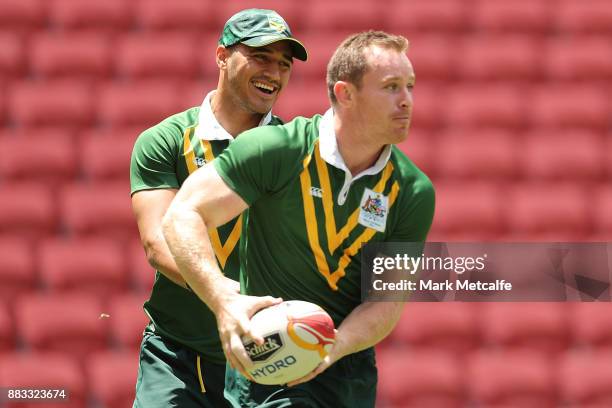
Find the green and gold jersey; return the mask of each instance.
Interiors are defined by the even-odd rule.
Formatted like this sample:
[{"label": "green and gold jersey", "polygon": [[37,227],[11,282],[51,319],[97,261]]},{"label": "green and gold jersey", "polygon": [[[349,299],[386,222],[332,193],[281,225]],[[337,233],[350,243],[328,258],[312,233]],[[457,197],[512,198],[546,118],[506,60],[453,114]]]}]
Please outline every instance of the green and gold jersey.
[{"label": "green and gold jersey", "polygon": [[[178,189],[189,175],[204,164],[211,161],[225,149],[233,139],[216,120],[210,109],[210,93],[206,98],[202,106],[192,108],[172,116],[142,133],[137,140],[132,154],[130,176],[132,194],[142,190],[159,189]],[[151,320],[157,333],[195,350],[212,362],[223,363],[225,359],[219,340],[215,316],[194,293],[175,284],[157,271],[151,295],[144,305],[144,309]],[[239,255],[238,244],[242,225],[241,216],[208,233],[219,264],[228,278],[238,280],[239,272]],[[280,119],[268,114],[260,124],[281,124]]]},{"label": "green and gold jersey", "polygon": [[360,249],[363,244],[376,241],[421,242],[425,240],[433,218],[435,197],[431,181],[396,146],[387,146],[374,166],[353,177],[346,167],[337,148],[333,125],[333,114],[330,110],[324,117],[297,118],[288,124],[251,130],[243,134],[215,160],[214,165],[224,181],[251,206],[244,214],[241,247],[241,287],[245,294],[278,296],[286,300],[304,300],[320,305],[330,314],[337,326],[361,301],[361,269]]}]

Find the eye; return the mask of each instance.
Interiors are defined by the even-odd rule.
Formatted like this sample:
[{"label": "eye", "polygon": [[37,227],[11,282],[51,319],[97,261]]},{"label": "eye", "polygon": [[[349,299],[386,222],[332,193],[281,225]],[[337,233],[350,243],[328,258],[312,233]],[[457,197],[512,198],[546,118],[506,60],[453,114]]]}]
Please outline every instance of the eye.
[{"label": "eye", "polygon": [[391,91],[395,92],[396,91],[400,88],[399,87],[396,83],[390,83],[392,84],[388,84],[385,88],[390,90]]}]

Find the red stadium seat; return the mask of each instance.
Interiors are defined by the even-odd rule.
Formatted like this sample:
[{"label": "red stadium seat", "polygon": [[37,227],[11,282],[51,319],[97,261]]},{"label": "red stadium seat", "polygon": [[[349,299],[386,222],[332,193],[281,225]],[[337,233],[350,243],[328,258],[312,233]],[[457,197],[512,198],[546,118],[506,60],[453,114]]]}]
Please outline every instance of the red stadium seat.
[{"label": "red stadium seat", "polygon": [[[342,31],[344,30],[349,32],[360,31],[367,27],[373,29],[378,29],[382,28],[381,14],[384,9],[376,3],[369,0],[338,0],[331,2],[324,0],[310,0],[307,5],[303,9],[301,18],[305,21],[305,29],[309,31]],[[288,20],[290,26],[293,20]]]},{"label": "red stadium seat", "polygon": [[[612,189],[609,184],[603,184],[595,193],[595,198],[594,202],[595,206],[593,210],[595,215],[594,224],[595,229],[600,232],[605,236],[612,237],[612,213],[610,210],[612,207]],[[607,241],[611,241],[612,239],[604,239]]]},{"label": "red stadium seat", "polygon": [[[174,77],[176,79],[187,79],[194,78],[200,74],[198,65],[194,64],[193,57],[201,51],[196,45],[193,38],[189,35],[147,34],[140,34],[122,37],[117,44],[116,66],[118,75],[131,79]],[[214,53],[210,56],[210,65],[214,60]]]},{"label": "red stadium seat", "polygon": [[151,266],[147,260],[145,252],[140,240],[138,239],[131,242],[128,249],[128,257],[129,269],[132,276],[132,280],[136,291],[146,293],[146,294],[150,293],[154,283],[155,277],[155,269]]},{"label": "red stadium seat", "polygon": [[433,153],[435,140],[432,132],[418,128],[410,131],[407,139],[403,142],[398,144],[397,147],[424,172],[430,177],[436,173],[437,169],[436,164],[434,160],[436,156]]},{"label": "red stadium seat", "polygon": [[100,352],[93,355],[86,361],[86,370],[91,390],[91,395],[106,408],[122,408],[131,406],[135,397],[135,388],[134,384],[136,380],[138,371],[138,354],[134,352],[122,353],[124,352],[114,352],[109,350]]},{"label": "red stadium seat", "polygon": [[610,41],[608,37],[592,37],[565,39],[561,39],[549,42],[544,58],[545,68],[547,76],[556,80],[608,80],[612,79],[612,55],[609,51],[610,47]]},{"label": "red stadium seat", "polygon": [[604,34],[612,32],[612,8],[607,0],[592,0],[588,1],[572,0],[561,0],[553,9],[555,13],[556,28],[563,33],[590,32],[591,33],[596,32]]},{"label": "red stadium seat", "polygon": [[9,114],[16,123],[25,127],[56,126],[67,128],[73,128],[90,125],[93,119],[93,101],[91,89],[86,84],[69,81],[41,82],[33,82],[25,81],[13,85],[9,108]]},{"label": "red stadium seat", "polygon": [[405,306],[405,309],[399,322],[390,336],[390,340],[399,347],[421,352],[425,350],[432,352],[451,352],[455,355],[460,355],[474,348],[477,344],[477,328],[473,305],[469,303],[453,302],[412,302]]},{"label": "red stadium seat", "polygon": [[[15,331],[13,321],[6,304],[0,302],[0,355],[12,350],[15,344]],[[2,247],[0,245],[0,252],[2,251]]]},{"label": "red stadium seat", "polygon": [[524,303],[508,303],[500,302],[483,304],[478,313],[483,340],[486,344],[496,347],[536,351],[541,353],[552,354],[564,350],[568,342],[568,325],[566,311],[563,303],[548,303],[544,302]]},{"label": "red stadium seat", "polygon": [[56,207],[49,189],[45,186],[32,184],[9,184],[5,183],[0,186],[0,229],[0,233],[4,234],[8,234],[14,237],[23,237],[31,239],[39,239],[56,232],[57,218]]},{"label": "red stadium seat", "polygon": [[412,121],[411,128],[437,128],[443,125],[442,115],[443,109],[440,104],[440,100],[445,100],[447,90],[446,86],[430,85],[423,81],[423,84],[419,83],[417,79],[413,93],[413,100]]},{"label": "red stadium seat", "polygon": [[472,401],[475,401],[477,406],[496,407],[533,407],[550,408],[557,407],[557,402],[555,384],[554,367],[551,360],[547,359],[544,355],[533,352],[509,351],[482,351],[473,355],[468,363],[468,377],[466,381]]},{"label": "red stadium seat", "polygon": [[463,2],[451,0],[440,0],[428,1],[411,0],[407,1],[395,1],[392,6],[387,7],[383,7],[383,20],[388,31],[397,33],[408,34],[415,31],[446,32],[458,31],[464,29],[467,24],[467,10]]},{"label": "red stadium seat", "polygon": [[[51,185],[55,185],[75,176],[77,167],[76,154],[76,148],[68,135],[64,134],[46,138],[45,132],[23,132],[18,135],[0,136],[0,177],[12,181],[34,181]],[[44,163],[44,170],[38,167],[37,163]]]},{"label": "red stadium seat", "polygon": [[22,76],[25,72],[25,48],[21,38],[14,33],[4,32],[0,32],[0,44],[3,44],[0,48],[0,75],[5,78],[17,77]]},{"label": "red stadium seat", "polygon": [[549,3],[545,0],[521,0],[509,2],[502,0],[480,0],[475,3],[472,13],[474,28],[487,32],[502,31],[514,31],[545,32],[549,30],[551,23],[551,8]]},{"label": "red stadium seat", "polygon": [[535,40],[532,36],[517,35],[492,36],[488,34],[468,38],[462,43],[458,51],[462,61],[451,68],[458,71],[465,78],[469,80],[530,80],[538,76],[540,68],[541,43]]},{"label": "red stadium seat", "polygon": [[509,179],[515,176],[517,171],[516,133],[505,130],[476,130],[452,128],[438,135],[439,139],[435,151],[436,165],[441,177],[449,178],[496,179]]},{"label": "red stadium seat", "polygon": [[81,139],[81,166],[84,174],[94,182],[113,181],[122,181],[128,182],[129,178],[130,158],[136,136],[131,134],[124,137],[102,137],[95,135]]},{"label": "red stadium seat", "polygon": [[0,3],[0,31],[11,31],[15,30],[28,33],[28,31],[39,28],[44,24],[46,15],[46,2],[43,0],[5,0]]},{"label": "red stadium seat", "polygon": [[560,179],[572,179],[588,181],[600,178],[604,173],[604,157],[601,138],[597,133],[586,130],[577,130],[561,132],[537,130],[528,134],[527,138],[521,149],[521,169],[525,177],[532,179]]},{"label": "red stadium seat", "polygon": [[347,37],[344,32],[334,30],[328,32],[308,31],[298,37],[306,47],[308,51],[308,60],[305,64],[298,61],[294,63],[292,71],[292,78],[289,84],[289,89],[297,84],[296,78],[301,78],[319,84],[325,83],[327,65],[333,54],[337,46]]},{"label": "red stadium seat", "polygon": [[456,357],[451,354],[436,352],[416,352],[398,348],[391,348],[378,351],[377,362],[379,373],[377,406],[412,408],[431,407],[459,408],[463,406],[463,383],[461,370]]},{"label": "red stadium seat", "polygon": [[146,299],[144,294],[129,294],[112,297],[109,303],[109,312],[110,316],[109,320],[111,333],[112,337],[122,349],[134,351],[138,349],[142,340],[143,331],[148,322],[148,319],[143,309],[143,304]]},{"label": "red stadium seat", "polygon": [[449,89],[445,100],[446,110],[443,115],[450,126],[463,126],[520,128],[523,124],[525,104],[521,89],[515,86],[491,86],[457,85]]},{"label": "red stadium seat", "polygon": [[462,64],[457,64],[458,56],[456,42],[449,36],[439,35],[417,35],[409,37],[409,45],[407,54],[413,66],[417,79],[416,90],[420,85],[421,79],[448,80],[455,78],[457,75],[457,68],[465,63],[462,59]]},{"label": "red stadium seat", "polygon": [[111,45],[107,37],[97,34],[71,34],[67,33],[51,35],[45,32],[32,39],[29,55],[31,68],[34,74],[44,78],[69,78],[73,80],[77,78],[104,78],[110,73],[111,61]]},{"label": "red stadium seat", "polygon": [[143,129],[159,122],[165,118],[179,111],[178,107],[182,104],[176,85],[167,81],[145,81],[126,84],[120,83],[110,83],[102,85],[100,93],[98,110],[100,122],[114,127],[129,126],[143,126]]},{"label": "red stadium seat", "polygon": [[19,388],[44,388],[65,390],[67,398],[56,402],[36,400],[28,402],[23,401],[3,404],[7,408],[34,408],[38,407],[53,408],[86,408],[86,381],[77,360],[69,353],[62,354],[58,353],[35,353],[17,353],[4,355],[0,362],[0,383],[4,387]]},{"label": "red stadium seat", "polygon": [[609,127],[610,112],[608,95],[605,90],[594,86],[557,84],[557,85],[544,86],[533,89],[522,98],[532,101],[526,111],[532,125],[557,128],[568,127],[588,127],[594,129],[605,129]]},{"label": "red stadium seat", "polygon": [[[212,2],[208,2],[199,0],[184,0],[169,2],[162,0],[139,0],[135,5],[136,24],[148,31],[169,30],[192,31],[201,31],[212,25],[215,10]],[[221,25],[214,30],[221,30]]]},{"label": "red stadium seat", "polygon": [[77,356],[83,356],[89,353],[103,349],[107,346],[107,339],[108,323],[103,314],[107,310],[102,308],[100,301],[91,295],[79,294],[70,295],[66,294],[52,296],[36,294],[23,296],[15,302],[16,325],[18,334],[27,346],[32,350],[43,351],[60,352]]},{"label": "red stadium seat", "polygon": [[106,0],[102,2],[83,2],[79,0],[53,0],[50,4],[50,19],[52,24],[63,30],[94,30],[98,32],[113,32],[126,29],[132,24],[132,3],[122,0]]},{"label": "red stadium seat", "polygon": [[106,295],[127,290],[127,280],[126,262],[121,245],[112,241],[97,238],[88,240],[83,239],[76,241],[53,239],[42,242],[39,249],[39,257],[41,280],[46,287],[54,292],[63,291],[79,292],[83,291],[99,295]]},{"label": "red stadium seat", "polygon": [[126,183],[107,183],[98,185],[94,184],[89,185],[75,184],[65,186],[60,195],[60,207],[61,217],[69,232],[78,237],[107,237],[122,240],[136,236],[136,224],[131,209],[129,187]]},{"label": "red stadium seat", "polygon": [[483,240],[497,235],[502,232],[504,227],[502,215],[502,200],[499,188],[494,184],[475,183],[469,184],[459,184],[455,182],[438,182],[436,186],[436,211],[432,231],[438,234],[462,234]]},{"label": "red stadium seat", "polygon": [[585,302],[572,304],[570,310],[570,330],[575,344],[579,346],[586,347],[612,350],[612,304],[607,302]]},{"label": "red stadium seat", "polygon": [[590,229],[590,222],[587,197],[586,192],[580,186],[564,184],[547,184],[543,182],[539,183],[519,184],[511,188],[505,202],[507,206],[505,217],[511,232],[522,233],[544,233],[559,234],[558,238],[568,235],[576,239]]},{"label": "red stadium seat", "polygon": [[612,352],[609,350],[598,352],[569,352],[560,360],[559,381],[559,387],[562,398],[567,405],[563,406],[590,407],[607,407],[612,405],[612,366],[610,363],[612,360]]},{"label": "red stadium seat", "polygon": [[309,117],[315,114],[322,114],[331,106],[327,96],[327,89],[325,83],[321,82],[312,83],[306,82],[301,84],[295,83],[291,84],[282,92],[278,102],[274,107],[273,112],[287,122],[297,116]]},{"label": "red stadium seat", "polygon": [[24,292],[34,289],[37,281],[35,270],[35,263],[31,248],[27,241],[14,238],[10,236],[0,236],[0,282],[3,282],[0,286],[0,297],[4,300],[10,300]]}]

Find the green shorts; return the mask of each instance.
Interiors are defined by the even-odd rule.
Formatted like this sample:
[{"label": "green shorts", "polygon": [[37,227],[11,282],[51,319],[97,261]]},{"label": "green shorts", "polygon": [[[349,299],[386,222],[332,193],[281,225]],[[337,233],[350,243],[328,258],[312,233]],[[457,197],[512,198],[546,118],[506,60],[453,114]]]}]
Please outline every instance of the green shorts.
[{"label": "green shorts", "polygon": [[136,396],[133,407],[138,408],[198,407],[219,408],[230,406],[223,396],[225,373],[225,364],[216,364],[207,362],[191,349],[180,345],[158,335],[146,328],[141,345],[139,368],[136,389]]},{"label": "green shorts", "polygon": [[370,408],[375,406],[376,395],[377,373],[374,349],[368,349],[358,353],[352,354],[341,359],[311,381],[292,387],[272,386],[262,385],[251,382],[239,373],[228,366],[226,370],[226,385],[225,396],[231,403],[233,407],[284,408],[284,407],[335,408],[345,407],[350,408]]}]

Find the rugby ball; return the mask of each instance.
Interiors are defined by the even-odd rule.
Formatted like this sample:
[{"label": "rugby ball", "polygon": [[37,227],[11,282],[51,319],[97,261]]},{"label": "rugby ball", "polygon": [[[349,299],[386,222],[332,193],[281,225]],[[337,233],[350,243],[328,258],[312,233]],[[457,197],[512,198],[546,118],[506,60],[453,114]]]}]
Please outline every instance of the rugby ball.
[{"label": "rugby ball", "polygon": [[263,309],[255,314],[251,320],[252,329],[264,338],[264,344],[258,345],[250,339],[243,339],[244,346],[255,367],[248,372],[256,383],[267,385],[277,385],[284,384],[302,377],[314,370],[325,357],[335,341],[334,323],[330,316],[318,305],[309,302],[293,300],[285,302]]}]

